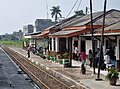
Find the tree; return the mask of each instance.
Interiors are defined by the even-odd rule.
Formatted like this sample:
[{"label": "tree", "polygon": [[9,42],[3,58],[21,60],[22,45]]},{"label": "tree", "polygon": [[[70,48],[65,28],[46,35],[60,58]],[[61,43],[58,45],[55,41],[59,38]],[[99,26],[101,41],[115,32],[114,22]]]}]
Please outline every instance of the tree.
[{"label": "tree", "polygon": [[51,12],[52,18],[55,17],[55,22],[57,22],[58,18],[58,14],[61,18],[63,16],[61,15],[60,11],[61,13],[60,6],[55,6],[57,7],[53,6],[52,7],[51,11],[53,12]]},{"label": "tree", "polygon": [[83,11],[84,10],[78,10],[80,11],[75,11],[75,15],[80,16],[84,16],[85,15]]}]

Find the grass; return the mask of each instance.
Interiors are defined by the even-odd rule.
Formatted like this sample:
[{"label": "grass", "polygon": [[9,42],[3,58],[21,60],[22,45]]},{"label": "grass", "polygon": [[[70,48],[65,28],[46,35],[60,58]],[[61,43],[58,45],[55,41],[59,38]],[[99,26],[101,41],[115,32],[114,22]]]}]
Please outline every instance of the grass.
[{"label": "grass", "polygon": [[13,47],[21,48],[23,45],[23,41],[22,40],[14,41],[2,40],[0,40],[0,45],[4,46]]}]

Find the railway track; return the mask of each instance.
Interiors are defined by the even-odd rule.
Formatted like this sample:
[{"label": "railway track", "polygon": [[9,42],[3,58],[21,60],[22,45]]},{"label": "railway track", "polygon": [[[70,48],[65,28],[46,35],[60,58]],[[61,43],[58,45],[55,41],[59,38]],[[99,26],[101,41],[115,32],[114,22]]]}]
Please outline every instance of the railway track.
[{"label": "railway track", "polygon": [[44,70],[38,67],[31,62],[32,61],[26,60],[28,59],[15,52],[6,47],[2,47],[4,50],[11,58],[25,73],[38,85],[41,89],[78,89],[74,87],[75,88],[69,87],[72,85],[68,85],[70,84],[64,82],[64,83],[58,79],[48,73]]}]

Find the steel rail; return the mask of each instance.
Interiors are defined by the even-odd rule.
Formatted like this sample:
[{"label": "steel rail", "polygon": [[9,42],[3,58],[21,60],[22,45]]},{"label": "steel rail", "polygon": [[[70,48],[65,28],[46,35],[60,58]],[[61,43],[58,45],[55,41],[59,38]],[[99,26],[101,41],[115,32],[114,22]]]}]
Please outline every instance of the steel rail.
[{"label": "steel rail", "polygon": [[[5,52],[7,52],[7,54],[9,54],[10,56],[14,61],[25,73],[29,75],[29,77],[33,77],[31,79],[34,80],[35,83],[38,84],[38,86],[39,86],[41,87],[44,88],[44,87],[48,89],[50,89],[47,85],[45,85],[45,83],[42,82],[41,80],[35,76],[35,74],[32,73],[28,68],[25,67],[20,61],[18,61],[14,54],[14,56],[11,53],[10,54],[8,50],[5,50]],[[40,82],[41,84],[37,83]],[[36,78],[34,79],[34,78]],[[43,84],[41,85],[41,84]],[[44,85],[42,86],[42,85]],[[45,86],[43,87],[43,86]],[[36,80],[35,80],[36,79]]]},{"label": "steel rail", "polygon": [[[41,85],[39,83],[40,82],[42,85],[45,86],[47,89],[50,89],[50,87],[49,87],[43,82],[39,79],[39,77],[35,75],[35,73],[34,73],[29,70],[24,63],[20,62],[20,60],[18,60],[18,58],[23,59],[21,61],[26,62],[26,63],[29,63],[29,65],[30,65],[38,70],[41,71],[47,75],[47,77],[49,77],[52,78],[52,80],[58,82],[59,84],[58,85],[60,86],[60,84],[62,84],[62,87],[65,86],[67,89],[74,89],[69,86],[65,84],[56,78],[46,72],[47,72],[33,64],[35,65],[31,62],[29,60],[26,60],[27,59],[19,54],[19,53],[17,53],[11,50],[9,48],[3,48],[10,56],[12,59],[14,59],[14,61],[18,62],[16,64],[18,64],[21,67],[22,70],[24,70],[29,75],[29,77],[31,77],[31,79],[33,79],[35,83],[37,83],[38,85],[40,85],[41,88]],[[34,80],[35,78],[36,80]],[[18,57],[16,58],[16,57]],[[30,76],[31,75],[31,76]]]}]

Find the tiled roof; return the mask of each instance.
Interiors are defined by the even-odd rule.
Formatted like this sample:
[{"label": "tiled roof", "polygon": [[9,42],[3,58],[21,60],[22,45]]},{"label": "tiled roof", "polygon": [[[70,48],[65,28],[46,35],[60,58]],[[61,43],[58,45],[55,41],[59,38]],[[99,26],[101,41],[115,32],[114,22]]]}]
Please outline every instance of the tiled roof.
[{"label": "tiled roof", "polygon": [[[108,26],[119,21],[120,21],[120,11],[116,10],[112,9],[114,10],[110,10],[108,13],[107,11],[107,15],[105,17],[105,25]],[[100,18],[96,20],[94,24],[95,25],[99,25],[97,24],[102,25],[103,19],[104,18]]]},{"label": "tiled roof", "polygon": [[54,35],[55,36],[68,35],[68,34],[80,31],[81,30],[69,30],[71,31],[67,30],[63,30],[65,31],[61,31],[51,34],[49,34],[49,36]]},{"label": "tiled roof", "polygon": [[120,29],[120,22],[117,22],[105,28],[104,30],[115,30]]},{"label": "tiled roof", "polygon": [[[116,22],[110,25],[105,27],[104,30],[104,31],[111,30],[120,30],[120,21],[119,21],[117,22]],[[98,29],[94,30],[97,32],[102,30],[102,28],[100,28]]]},{"label": "tiled roof", "polygon": [[[55,25],[57,26],[53,29],[61,29],[66,27],[77,26],[90,25],[91,20],[90,15],[91,14],[87,14],[87,15],[80,17],[82,16],[73,16],[72,18],[65,20],[61,22],[59,22],[61,23],[57,25],[59,26]],[[118,10],[112,9],[106,12],[106,25],[110,25],[112,21],[112,23],[113,23],[117,21],[120,21],[120,11]],[[93,13],[93,19],[94,25],[102,25],[103,19],[103,11],[99,12],[97,12]]]}]

